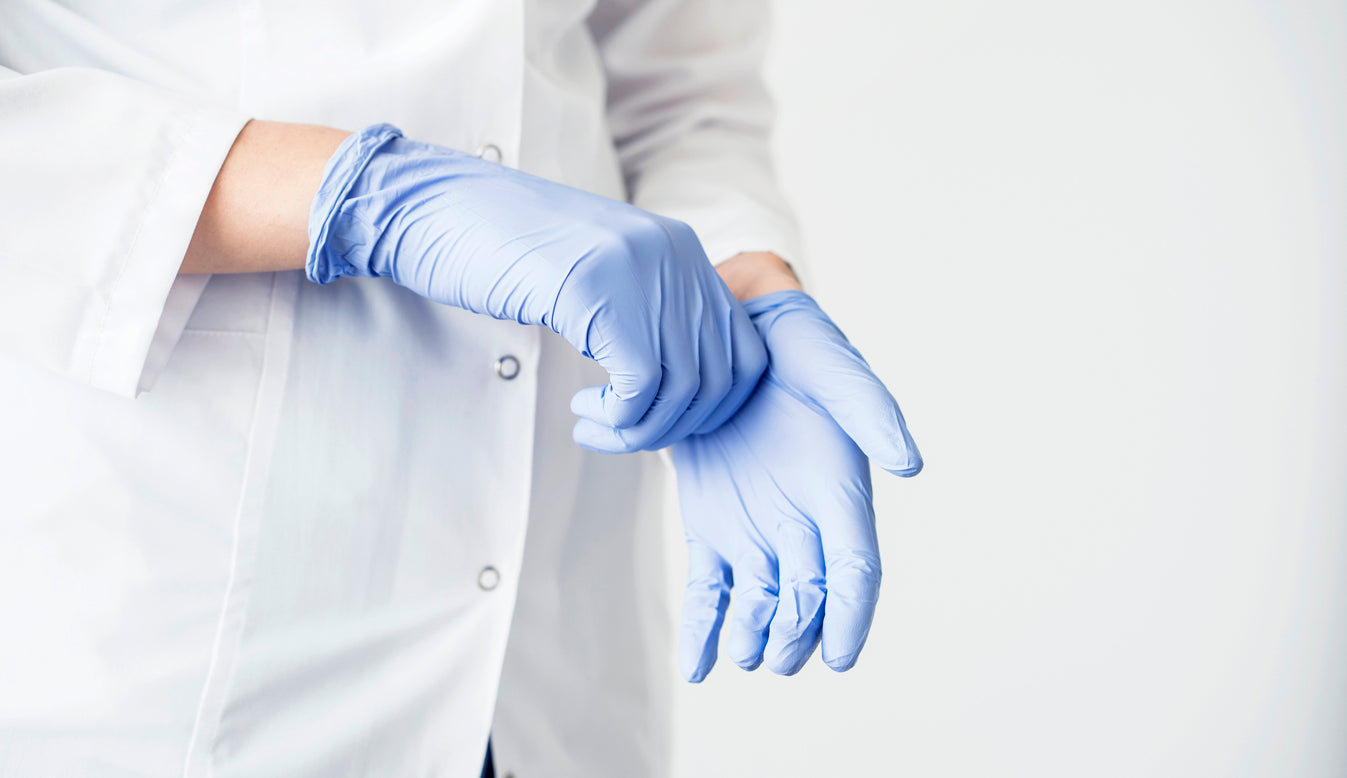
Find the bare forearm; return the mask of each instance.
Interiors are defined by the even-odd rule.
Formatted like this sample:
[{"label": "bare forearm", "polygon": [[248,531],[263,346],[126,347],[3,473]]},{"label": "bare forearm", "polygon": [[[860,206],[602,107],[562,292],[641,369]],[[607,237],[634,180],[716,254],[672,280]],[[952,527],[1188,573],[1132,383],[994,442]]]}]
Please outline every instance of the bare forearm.
[{"label": "bare forearm", "polygon": [[252,121],[239,134],[213,185],[181,267],[181,273],[229,273],[274,271],[303,268],[308,245],[307,228],[310,205],[318,188],[326,163],[348,133],[318,126]]},{"label": "bare forearm", "polygon": [[768,252],[743,252],[717,265],[717,271],[733,295],[740,301],[777,291],[803,288],[790,265],[778,256]]}]

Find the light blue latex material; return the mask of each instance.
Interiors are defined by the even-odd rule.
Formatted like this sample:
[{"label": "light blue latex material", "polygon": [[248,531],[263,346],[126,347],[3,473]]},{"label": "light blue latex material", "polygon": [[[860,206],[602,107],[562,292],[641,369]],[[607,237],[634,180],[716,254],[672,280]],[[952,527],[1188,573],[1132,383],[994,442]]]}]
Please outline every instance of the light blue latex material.
[{"label": "light blue latex material", "polygon": [[869,461],[899,476],[917,475],[923,463],[896,401],[834,324],[806,293],[784,290],[749,300],[744,304],[768,349],[770,367],[746,403],[726,424],[711,433],[688,438],[673,448],[689,558],[689,582],[685,593],[679,664],[687,681],[702,681],[716,661],[721,628],[732,593],[735,611],[725,649],[731,661],[751,671],[764,661],[773,672],[790,675],[801,669],[821,641],[824,663],[839,672],[852,667],[869,633],[879,589],[881,573],[872,500]]},{"label": "light blue latex material", "polygon": [[767,362],[763,346],[746,314],[721,281],[690,228],[619,201],[584,192],[446,148],[406,140],[396,128],[378,124],[348,138],[330,160],[310,214],[307,277],[321,285],[342,276],[385,276],[429,299],[498,318],[549,327],[607,370],[611,384],[582,390],[572,399],[572,410],[581,417],[573,430],[577,444],[610,453],[662,448],[690,434],[712,430],[729,418],[754,388]]}]

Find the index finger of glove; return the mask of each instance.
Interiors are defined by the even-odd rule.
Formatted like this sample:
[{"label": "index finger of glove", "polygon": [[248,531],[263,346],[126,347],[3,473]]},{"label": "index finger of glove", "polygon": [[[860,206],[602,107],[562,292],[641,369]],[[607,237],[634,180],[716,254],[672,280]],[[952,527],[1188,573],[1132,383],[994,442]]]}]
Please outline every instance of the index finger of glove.
[{"label": "index finger of glove", "polygon": [[603,267],[585,269],[578,266],[563,282],[563,293],[558,298],[550,325],[584,356],[593,359],[609,374],[607,386],[590,387],[579,392],[572,398],[572,409],[576,414],[602,425],[620,429],[632,426],[644,416],[654,402],[664,378],[663,359],[658,322],[651,322],[647,304],[639,285],[626,275],[599,272]]},{"label": "index finger of glove", "polygon": [[[573,431],[573,439],[581,446],[604,453],[627,453],[650,448],[670,430],[676,426],[696,399],[701,381],[695,371],[696,359],[691,348],[677,350],[671,367],[663,371],[664,378],[653,401],[641,419],[625,428],[611,428],[584,417],[578,420]],[[573,398],[572,411],[577,410],[577,403],[584,400],[583,391]]]},{"label": "index finger of glove", "polygon": [[622,353],[596,360],[609,372],[610,383],[605,386],[586,387],[575,394],[571,402],[571,409],[576,415],[606,427],[621,429],[633,426],[644,417],[654,403],[662,383],[664,375],[657,350],[652,349],[628,354]]},{"label": "index finger of glove", "polygon": [[827,593],[822,631],[822,656],[825,663],[834,670],[845,671],[852,667],[865,643],[874,617],[881,579],[881,566],[873,510],[868,494],[855,494],[835,502],[829,511],[832,515],[819,527],[826,570]]}]

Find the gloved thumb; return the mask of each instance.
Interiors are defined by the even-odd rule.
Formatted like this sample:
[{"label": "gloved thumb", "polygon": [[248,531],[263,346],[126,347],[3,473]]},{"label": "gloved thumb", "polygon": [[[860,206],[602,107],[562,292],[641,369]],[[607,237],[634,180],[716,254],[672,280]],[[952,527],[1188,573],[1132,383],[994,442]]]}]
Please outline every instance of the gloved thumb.
[{"label": "gloved thumb", "polygon": [[911,477],[922,471],[923,461],[896,400],[849,341],[811,297],[801,291],[777,292],[745,303],[767,346],[774,372],[790,392],[806,403],[825,412],[852,438],[872,462],[896,476]]}]

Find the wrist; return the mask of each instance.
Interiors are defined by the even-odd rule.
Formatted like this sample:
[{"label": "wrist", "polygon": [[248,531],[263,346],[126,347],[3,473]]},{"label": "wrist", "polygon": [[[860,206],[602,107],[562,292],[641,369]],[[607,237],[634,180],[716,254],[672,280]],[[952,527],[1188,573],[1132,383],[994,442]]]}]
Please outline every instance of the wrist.
[{"label": "wrist", "polygon": [[183,274],[257,272],[302,268],[308,245],[307,224],[311,202],[322,178],[325,164],[347,135],[344,131],[323,127],[253,120],[242,128],[222,164],[200,214],[180,270]]},{"label": "wrist", "polygon": [[737,300],[742,301],[781,290],[803,290],[802,286],[792,267],[785,260],[770,252],[742,252],[720,263],[716,269],[722,280]]}]

